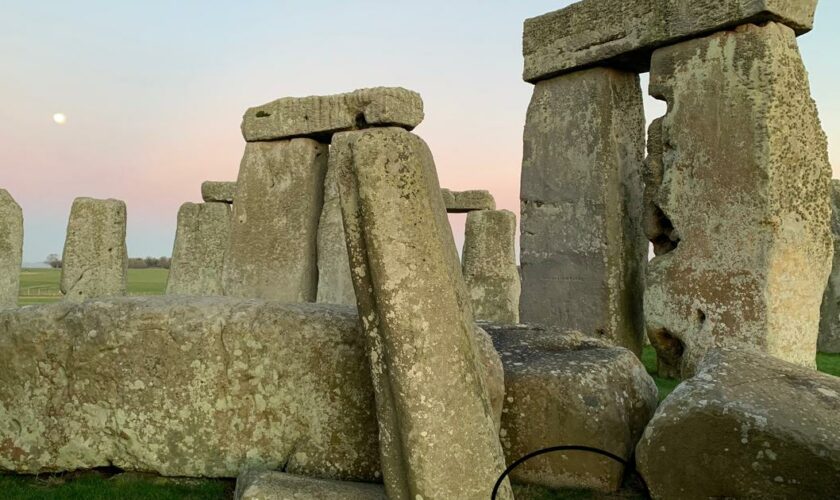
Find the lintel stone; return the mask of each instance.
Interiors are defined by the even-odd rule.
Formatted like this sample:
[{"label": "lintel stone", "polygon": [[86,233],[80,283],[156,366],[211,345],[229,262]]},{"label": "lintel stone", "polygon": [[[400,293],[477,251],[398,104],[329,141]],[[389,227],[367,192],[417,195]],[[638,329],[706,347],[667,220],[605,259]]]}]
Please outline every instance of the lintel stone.
[{"label": "lintel stone", "polygon": [[202,183],[201,188],[202,199],[206,202],[221,202],[231,204],[233,203],[234,195],[236,188],[236,181],[206,181]]},{"label": "lintel stone", "polygon": [[496,206],[495,199],[489,191],[483,190],[452,191],[442,187],[441,191],[446,209],[447,213],[466,213],[478,210],[495,210]]}]

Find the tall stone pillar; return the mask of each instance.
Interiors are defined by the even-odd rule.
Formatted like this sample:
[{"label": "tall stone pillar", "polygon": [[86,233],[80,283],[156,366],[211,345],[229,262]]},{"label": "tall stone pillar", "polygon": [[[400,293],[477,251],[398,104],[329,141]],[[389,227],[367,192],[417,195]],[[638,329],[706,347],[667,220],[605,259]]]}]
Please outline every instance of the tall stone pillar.
[{"label": "tall stone pillar", "polygon": [[0,188],[0,309],[16,307],[18,302],[20,276],[22,261],[23,229],[23,215],[20,207],[6,190]]},{"label": "tall stone pillar", "polygon": [[229,204],[220,202],[197,203],[184,203],[179,210],[177,227],[170,269],[165,294],[198,295],[223,295],[222,278],[225,252],[230,241],[231,209]]},{"label": "tall stone pillar", "polygon": [[356,302],[345,238],[344,223],[343,225],[336,167],[335,162],[329,162],[324,187],[324,202],[318,229],[318,270],[319,276],[317,296],[317,302],[351,305],[355,306]]},{"label": "tall stone pillar", "polygon": [[834,179],[831,183],[831,225],[834,254],[831,273],[823,297],[820,314],[820,327],[818,341],[818,351],[828,353],[840,353],[840,180]]}]

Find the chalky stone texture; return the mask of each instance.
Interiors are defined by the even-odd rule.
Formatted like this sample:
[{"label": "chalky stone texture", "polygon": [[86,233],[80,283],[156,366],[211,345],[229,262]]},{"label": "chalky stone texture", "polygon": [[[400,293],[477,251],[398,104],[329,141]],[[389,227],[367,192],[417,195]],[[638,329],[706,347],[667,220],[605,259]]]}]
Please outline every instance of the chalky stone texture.
[{"label": "chalky stone texture", "polygon": [[19,293],[19,284],[22,261],[23,231],[23,215],[20,207],[6,190],[0,188],[0,309],[8,307],[16,307]]},{"label": "chalky stone texture", "polygon": [[441,190],[447,213],[466,213],[478,210],[495,210],[496,206],[494,198],[490,192],[485,190],[453,191],[445,188]]},{"label": "chalky stone texture", "polygon": [[818,351],[829,353],[840,353],[840,179],[831,181],[831,225],[834,254],[831,273],[823,297],[820,315],[820,327],[818,341]]},{"label": "chalky stone texture", "polygon": [[325,181],[324,194],[324,201],[317,233],[318,255],[318,269],[319,277],[318,281],[317,302],[356,305],[356,301],[350,269],[345,237],[338,186],[337,167],[336,161],[331,157],[329,162]]},{"label": "chalky stone texture", "polygon": [[231,222],[231,210],[228,204],[219,202],[201,203],[185,203],[180,207],[170,270],[168,276],[166,294],[201,295],[223,295],[222,279],[225,252],[229,243]]},{"label": "chalky stone texture", "polygon": [[72,205],[63,253],[60,289],[66,300],[78,302],[93,298],[126,295],[127,256],[126,239],[126,206],[123,201],[111,199],[103,200],[88,198],[77,198]]},{"label": "chalky stone texture", "polygon": [[206,202],[216,202],[233,203],[234,196],[236,188],[236,182],[216,181],[204,181],[201,186],[202,199]]},{"label": "chalky stone texture", "polygon": [[249,471],[239,476],[236,487],[235,500],[387,500],[382,484],[375,484],[317,479],[309,477],[294,475],[276,471]]},{"label": "chalky stone texture", "polygon": [[521,183],[521,259],[522,275],[521,320],[525,323],[545,324],[596,336],[639,353],[644,331],[642,305],[644,268],[648,246],[642,230],[642,195],[641,167],[644,156],[644,117],[638,75],[600,67],[537,83],[527,115]]},{"label": "chalky stone texture", "polygon": [[612,66],[636,72],[645,72],[649,69],[651,52],[657,48],[673,44],[687,38],[692,38],[751,22],[758,24],[768,21],[777,21],[792,27],[798,35],[808,32],[812,26],[818,0],[584,0],[560,10],[526,20],[524,25],[523,54],[525,59],[524,80],[534,82],[582,68],[598,65]]},{"label": "chalky stone texture", "polygon": [[775,359],[765,354],[743,349],[716,350],[709,353],[696,376],[680,385],[659,407],[637,447],[637,464],[655,498],[703,499],[712,498],[825,499],[840,491],[840,379]]},{"label": "chalky stone texture", "polygon": [[[359,313],[365,330],[376,399],[384,480],[388,497],[394,500],[426,498],[486,499],[505,467],[503,453],[494,421],[468,296],[459,267],[457,252],[448,222],[431,151],[420,138],[399,128],[381,128],[335,135],[331,154],[337,155],[342,208]],[[503,483],[500,498],[513,498],[508,483]]]},{"label": "chalky stone texture", "polygon": [[821,301],[831,266],[832,246],[829,199],[830,172],[825,135],[821,128],[793,31],[782,24],[770,23],[762,27],[751,25],[658,50],[653,57],[650,94],[669,103],[669,110],[650,139],[662,142],[650,151],[662,157],[648,160],[648,218],[648,237],[657,244],[659,255],[649,263],[644,307],[649,337],[658,354],[661,370],[689,378],[707,349],[715,345],[748,345],[795,364],[814,367]]},{"label": "chalky stone texture", "polygon": [[[564,332],[536,327],[505,327],[484,325],[502,358],[505,372],[506,399],[502,415],[501,439],[509,464],[531,452],[557,445],[581,445],[595,447],[629,459],[634,447],[655,410],[658,402],[656,386],[639,360],[631,351],[571,332]],[[513,470],[512,480],[554,488],[596,489],[603,491],[617,490],[621,483],[625,467],[607,458],[584,452],[571,451],[552,453],[533,458]]]},{"label": "chalky stone texture", "polygon": [[519,322],[519,301],[521,288],[515,253],[516,215],[506,210],[482,210],[471,212],[467,215],[463,255],[462,271],[473,308],[476,320],[493,322],[500,324],[515,324]]},{"label": "chalky stone texture", "polygon": [[231,296],[265,298],[288,302],[312,302],[316,300],[318,275],[317,264],[317,229],[323,201],[324,181],[328,157],[328,146],[309,139],[294,139],[287,141],[248,143],[241,163],[235,196],[230,242],[226,256],[223,277],[225,295]]},{"label": "chalky stone texture", "polygon": [[246,111],[241,128],[246,141],[262,141],[305,136],[312,137],[328,142],[332,134],[342,131],[354,130],[374,125],[378,126],[393,125],[413,129],[422,121],[424,116],[422,99],[416,92],[396,87],[378,87],[358,90],[353,92],[328,96],[285,97],[264,105],[251,108]]}]

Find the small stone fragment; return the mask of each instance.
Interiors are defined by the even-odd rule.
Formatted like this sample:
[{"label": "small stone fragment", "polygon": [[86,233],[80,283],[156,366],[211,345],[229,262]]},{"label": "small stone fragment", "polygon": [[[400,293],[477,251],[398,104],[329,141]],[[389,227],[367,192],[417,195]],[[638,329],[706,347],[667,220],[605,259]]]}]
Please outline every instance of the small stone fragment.
[{"label": "small stone fragment", "polygon": [[181,206],[178,215],[178,221],[170,269],[165,294],[200,295],[223,295],[222,278],[225,252],[229,244],[231,223],[231,210],[229,204],[220,202],[199,203],[186,203]]},{"label": "small stone fragment", "polygon": [[202,197],[205,202],[222,202],[232,204],[236,188],[236,182],[218,181],[206,181],[202,183],[201,188]]},{"label": "small stone fragment", "polygon": [[23,214],[20,207],[6,190],[0,188],[0,309],[16,307],[18,302],[19,284],[22,262],[23,232]]},{"label": "small stone fragment", "polygon": [[496,206],[494,198],[490,192],[485,190],[452,191],[448,189],[442,188],[442,194],[447,213],[466,213],[478,210],[495,210]]},{"label": "small stone fragment", "polygon": [[818,351],[826,353],[840,353],[840,180],[834,179],[831,184],[831,224],[834,252],[832,268],[822,302],[820,314],[820,326],[818,342]]},{"label": "small stone fragment", "polygon": [[318,283],[317,302],[343,304],[355,306],[356,302],[345,238],[344,226],[342,217],[337,175],[337,166],[333,155],[328,163],[324,189],[324,201],[318,228]]},{"label": "small stone fragment", "polygon": [[235,500],[388,500],[385,494],[383,484],[377,484],[329,480],[294,475],[277,471],[249,471],[240,475],[237,481],[235,496]]}]

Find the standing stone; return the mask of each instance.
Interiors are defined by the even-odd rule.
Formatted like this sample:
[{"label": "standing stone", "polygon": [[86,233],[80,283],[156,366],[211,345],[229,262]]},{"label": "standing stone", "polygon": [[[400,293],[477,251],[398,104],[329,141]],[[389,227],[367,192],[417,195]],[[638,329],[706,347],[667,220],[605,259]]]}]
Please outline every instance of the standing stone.
[{"label": "standing stone", "polygon": [[222,202],[232,204],[236,188],[236,182],[216,181],[206,181],[202,183],[201,188],[202,197],[205,202]]},{"label": "standing stone", "polygon": [[[379,128],[335,135],[332,160],[338,165],[341,200],[351,266],[361,320],[366,334],[379,423],[383,473],[388,499],[401,500],[444,498],[487,499],[506,464],[493,418],[469,301],[459,266],[457,252],[448,222],[431,153],[421,138],[398,128]],[[508,483],[504,483],[499,498],[512,498]]]},{"label": "standing stone", "polygon": [[19,291],[19,285],[22,262],[23,230],[23,215],[20,207],[6,190],[0,188],[0,309],[7,307],[11,308],[17,306]]},{"label": "standing stone", "polygon": [[593,335],[640,354],[644,329],[642,309],[643,278],[648,246],[641,228],[642,196],[641,167],[644,155],[644,119],[638,75],[611,69],[595,68],[540,82],[536,85],[526,120],[521,187],[521,260],[523,280],[520,308],[522,322],[543,324]]},{"label": "standing stone", "polygon": [[[688,378],[706,351],[714,345],[749,345],[792,363],[814,367],[821,299],[831,264],[832,246],[829,223],[829,175],[826,143],[792,29],[775,22],[762,26],[748,25],[658,50],[653,55],[650,94],[668,102],[668,113],[657,123],[650,139],[659,141],[648,164],[648,218],[647,231],[659,254],[648,265],[645,312],[649,337],[658,354],[661,370]],[[659,226],[660,235],[650,233]]]},{"label": "standing stone", "polygon": [[318,228],[318,282],[317,303],[330,303],[351,305],[355,306],[356,302],[345,238],[344,224],[342,219],[341,206],[338,187],[337,169],[334,162],[330,162],[327,169],[324,190],[324,201]]},{"label": "standing stone", "polygon": [[236,189],[230,241],[225,259],[223,278],[225,295],[233,296],[263,298],[289,302],[311,302],[316,299],[318,274],[317,267],[317,228],[323,200],[323,190],[329,147],[310,139],[293,139],[286,141],[248,143],[242,160]]},{"label": "standing stone", "polygon": [[222,278],[225,252],[230,241],[231,211],[229,204],[216,202],[198,204],[186,203],[180,207],[170,270],[165,294],[200,295],[223,295]]},{"label": "standing stone", "polygon": [[820,328],[818,342],[818,351],[828,353],[840,353],[840,180],[834,179],[831,183],[831,224],[834,255],[831,273],[823,297],[820,314]]},{"label": "standing stone", "polygon": [[476,320],[493,322],[499,324],[518,324],[519,317],[520,280],[516,262],[515,247],[516,217],[512,212],[505,210],[482,210],[470,212],[467,216],[462,265],[463,274],[472,304]]},{"label": "standing stone", "polygon": [[66,300],[81,302],[87,299],[125,295],[128,257],[125,239],[126,235],[126,206],[123,201],[112,199],[102,200],[82,197],[75,199],[71,209],[63,253],[60,289]]}]

